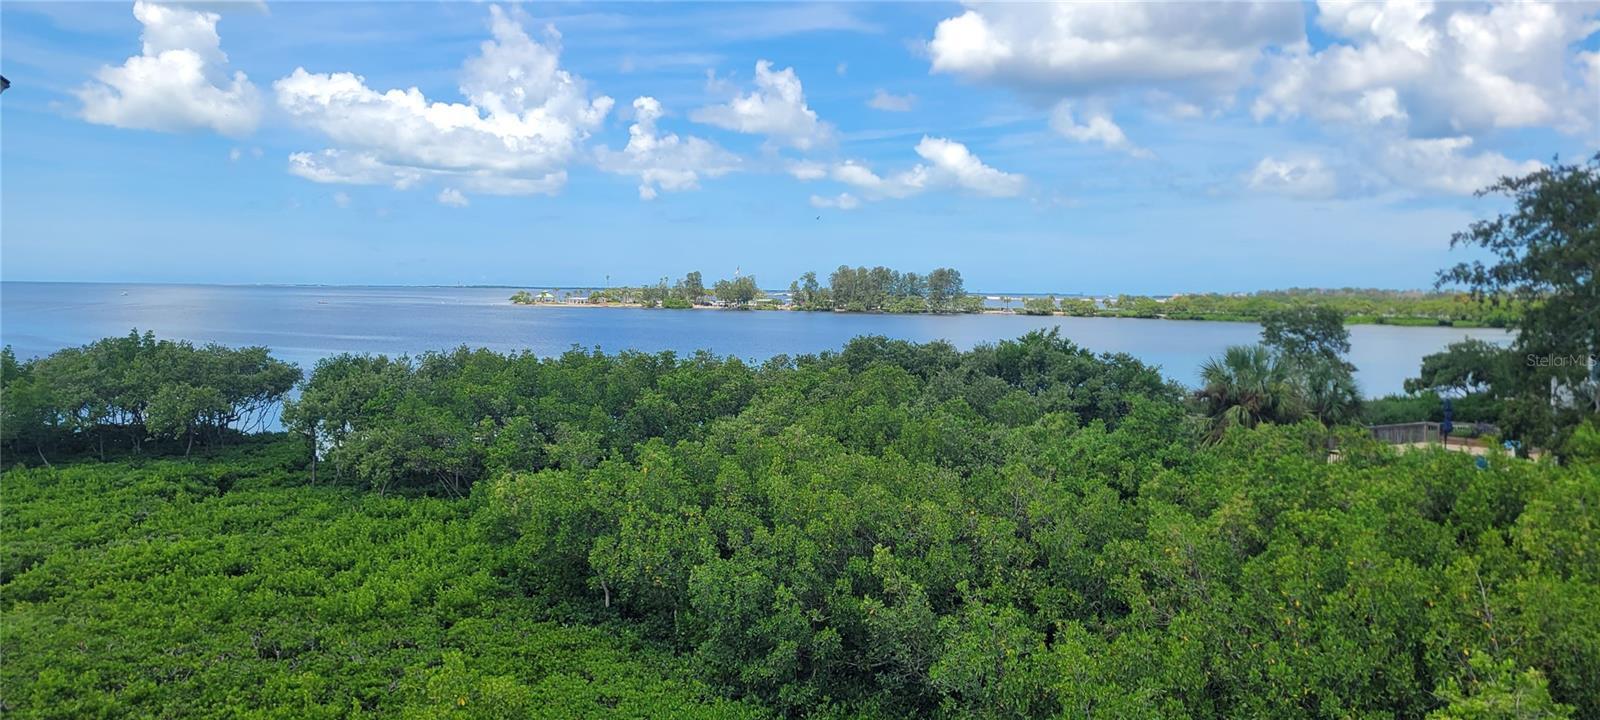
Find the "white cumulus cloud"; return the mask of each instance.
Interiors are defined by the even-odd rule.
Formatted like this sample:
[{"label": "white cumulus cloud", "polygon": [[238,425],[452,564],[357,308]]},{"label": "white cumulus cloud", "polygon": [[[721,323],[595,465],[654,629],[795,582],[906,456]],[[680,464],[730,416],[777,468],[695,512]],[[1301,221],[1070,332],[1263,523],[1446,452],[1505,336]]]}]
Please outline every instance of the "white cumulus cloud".
[{"label": "white cumulus cloud", "polygon": [[640,178],[639,195],[644,200],[654,199],[660,190],[679,191],[697,188],[700,177],[717,177],[736,170],[741,159],[711,142],[694,136],[682,138],[672,133],[661,134],[655,124],[663,115],[661,104],[654,97],[638,97],[633,103],[636,121],[629,129],[629,142],[622,151],[614,151],[602,146],[596,153],[598,163],[602,170]]},{"label": "white cumulus cloud", "polygon": [[1023,176],[1001,171],[985,164],[963,144],[943,138],[925,137],[916,146],[915,151],[924,161],[907,170],[886,177],[878,175],[865,165],[854,161],[847,161],[834,166],[830,174],[833,180],[855,187],[869,199],[904,198],[937,188],[955,188],[979,195],[993,197],[1007,197],[1021,194],[1026,182]]},{"label": "white cumulus cloud", "polygon": [[1281,194],[1302,199],[1326,199],[1339,193],[1339,183],[1337,174],[1323,162],[1322,158],[1312,155],[1299,155],[1281,159],[1270,156],[1265,157],[1246,175],[1245,182],[1250,189]]},{"label": "white cumulus cloud", "polygon": [[931,180],[936,184],[950,184],[983,195],[997,197],[1014,196],[1020,194],[1025,184],[1023,176],[1004,172],[986,165],[963,144],[943,138],[924,137],[915,148],[917,154],[929,163]]},{"label": "white cumulus cloud", "polygon": [[375,185],[386,184],[402,190],[415,186],[423,179],[423,172],[414,168],[399,167],[386,163],[373,154],[327,149],[317,153],[303,152],[292,153],[289,157],[289,173],[318,183]]},{"label": "white cumulus cloud", "polygon": [[787,172],[798,180],[805,181],[819,180],[828,176],[828,167],[823,163],[802,160],[789,163],[786,168]]},{"label": "white cumulus cloud", "polygon": [[832,127],[819,119],[817,113],[807,106],[801,82],[792,67],[775,72],[769,60],[758,60],[755,70],[755,90],[737,95],[726,104],[709,106],[695,111],[690,116],[694,121],[742,133],[763,135],[773,140],[804,150],[828,142],[832,135]]},{"label": "white cumulus cloud", "polygon": [[833,197],[827,197],[816,195],[810,196],[810,204],[814,207],[821,209],[853,210],[859,207],[861,203],[860,199],[849,193],[842,193]]},{"label": "white cumulus cloud", "polygon": [[454,188],[446,188],[437,195],[436,200],[441,204],[452,207],[467,207],[470,203],[469,199],[461,192]]},{"label": "white cumulus cloud", "polygon": [[1392,142],[1385,147],[1378,162],[1379,169],[1392,181],[1400,185],[1453,194],[1470,194],[1497,181],[1501,177],[1523,175],[1538,170],[1542,165],[1534,161],[1516,162],[1499,153],[1486,151],[1476,154],[1468,154],[1474,140],[1466,136],[1430,139],[1405,139]]},{"label": "white cumulus cloud", "polygon": [[489,10],[492,39],[482,42],[479,54],[465,62],[458,87],[468,103],[432,102],[416,88],[381,91],[368,87],[363,77],[347,72],[320,74],[300,68],[274,83],[279,107],[298,123],[323,133],[337,147],[317,152],[291,155],[291,172],[319,182],[390,184],[402,189],[435,178],[467,192],[515,195],[558,192],[566,180],[566,167],[613,106],[612,99],[602,95],[591,98],[582,79],[559,67],[560,34],[547,27],[543,43],[533,40],[510,14],[493,5]]},{"label": "white cumulus cloud", "polygon": [[939,23],[927,47],[933,71],[1058,96],[1080,96],[1130,87],[1160,89],[1187,97],[1208,100],[1231,95],[1250,80],[1252,67],[1269,47],[1303,40],[1303,14],[1297,3],[1270,2],[1230,3],[1005,3],[980,5]]},{"label": "white cumulus cloud", "polygon": [[911,94],[897,95],[890,93],[881,88],[876,90],[874,94],[867,102],[868,107],[882,111],[891,112],[908,112],[913,109],[917,97]]},{"label": "white cumulus cloud", "polygon": [[133,15],[143,25],[141,55],[129,57],[120,67],[102,66],[92,80],[74,92],[82,104],[81,117],[88,122],[125,128],[173,132],[208,129],[229,136],[247,135],[257,127],[262,112],[259,92],[243,72],[228,72],[228,57],[223,53],[217,29],[219,14],[141,1],[133,5]]},{"label": "white cumulus cloud", "polygon": [[1512,2],[1492,5],[1418,2],[1336,2],[1320,1],[1317,23],[1336,39],[1321,51],[1299,46],[1274,59],[1252,111],[1258,118],[1307,116],[1321,121],[1356,125],[1395,124],[1415,137],[1475,136],[1492,129],[1550,125],[1571,130],[1592,127],[1600,113],[1600,84],[1570,81],[1582,54],[1569,56],[1569,48],[1600,30],[1593,4]]},{"label": "white cumulus cloud", "polygon": [[1145,158],[1154,157],[1151,152],[1132,143],[1121,128],[1112,119],[1108,113],[1097,111],[1088,113],[1081,124],[1074,117],[1070,102],[1062,101],[1052,110],[1050,121],[1051,127],[1059,134],[1080,143],[1097,143],[1109,149],[1126,153],[1135,157]]}]

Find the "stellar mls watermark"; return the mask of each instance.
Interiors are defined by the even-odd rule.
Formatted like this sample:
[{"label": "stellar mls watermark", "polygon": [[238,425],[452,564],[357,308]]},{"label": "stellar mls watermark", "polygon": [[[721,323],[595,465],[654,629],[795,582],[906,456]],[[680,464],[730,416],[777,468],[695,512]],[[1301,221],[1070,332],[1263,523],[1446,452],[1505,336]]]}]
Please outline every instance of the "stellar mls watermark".
[{"label": "stellar mls watermark", "polygon": [[1567,367],[1578,367],[1587,368],[1596,363],[1600,363],[1600,356],[1596,356],[1577,354],[1527,354],[1525,360],[1528,367],[1558,368]]}]

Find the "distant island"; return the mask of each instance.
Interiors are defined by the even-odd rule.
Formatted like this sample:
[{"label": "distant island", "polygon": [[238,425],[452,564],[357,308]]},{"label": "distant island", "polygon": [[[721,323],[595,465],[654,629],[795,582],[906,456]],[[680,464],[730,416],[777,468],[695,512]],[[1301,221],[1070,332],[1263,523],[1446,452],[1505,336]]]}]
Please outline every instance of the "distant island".
[{"label": "distant island", "polygon": [[938,267],[925,274],[882,267],[838,267],[823,286],[816,272],[806,272],[784,291],[763,291],[753,275],[737,275],[706,286],[699,270],[671,283],[664,277],[655,285],[578,289],[519,290],[508,299],[517,305],[750,310],[906,314],[977,314],[1131,318],[1253,322],[1274,311],[1298,307],[1327,307],[1341,312],[1347,324],[1382,324],[1408,326],[1509,327],[1522,312],[1516,303],[1482,301],[1465,292],[1349,288],[1333,289],[1299,288],[1233,294],[1205,293],[1154,296],[1121,294],[1116,296],[992,295],[967,293],[959,270]]},{"label": "distant island", "polygon": [[828,286],[821,285],[815,272],[807,272],[789,285],[788,292],[762,290],[753,275],[742,275],[716,281],[710,288],[705,287],[702,274],[695,270],[671,285],[664,276],[656,285],[635,287],[627,286],[585,290],[518,291],[510,297],[511,303],[529,305],[577,305],[683,309],[699,307],[729,309],[914,314],[984,313],[984,297],[967,294],[959,271],[949,268],[937,268],[924,275],[881,267],[872,268],[840,266],[830,277]]}]

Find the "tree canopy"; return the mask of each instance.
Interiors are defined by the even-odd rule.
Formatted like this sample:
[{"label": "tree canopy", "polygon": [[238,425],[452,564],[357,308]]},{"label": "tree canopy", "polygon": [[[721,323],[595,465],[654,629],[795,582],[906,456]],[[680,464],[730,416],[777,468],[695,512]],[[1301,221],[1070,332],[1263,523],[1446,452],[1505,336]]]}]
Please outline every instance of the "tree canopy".
[{"label": "tree canopy", "polygon": [[1322,306],[1298,306],[1271,311],[1262,317],[1262,342],[1286,357],[1298,362],[1319,362],[1346,365],[1342,357],[1350,351],[1349,334],[1343,313],[1334,308]]},{"label": "tree canopy", "polygon": [[[1600,466],[1387,449],[1358,428],[1261,414],[1211,434],[1184,406],[1184,392],[1137,359],[1091,353],[1050,332],[967,350],[865,336],[834,352],[750,364],[714,356],[572,351],[553,359],[463,349],[404,358],[346,355],[319,363],[286,413],[290,431],[189,460],[58,463],[56,468],[12,468],[0,481],[0,697],[17,717],[234,715],[464,717],[1256,717],[1589,717],[1600,711],[1600,558]],[[1264,344],[1239,350],[1268,375],[1301,369]]]},{"label": "tree canopy", "polygon": [[828,286],[821,286],[815,272],[807,272],[790,285],[793,306],[802,310],[828,310],[853,312],[938,313],[975,311],[968,299],[960,272],[950,268],[936,268],[925,276],[914,272],[903,272],[880,266],[870,268],[841,265],[830,275]]},{"label": "tree canopy", "polygon": [[1201,386],[1192,396],[1199,410],[1212,421],[1211,439],[1218,439],[1231,427],[1253,427],[1264,422],[1287,424],[1311,417],[1329,426],[1349,422],[1360,416],[1360,394],[1353,375],[1354,367],[1343,358],[1349,348],[1348,333],[1340,313],[1328,308],[1304,307],[1275,311],[1264,317],[1260,345],[1228,347],[1221,357],[1210,359],[1201,366]]},{"label": "tree canopy", "polygon": [[1600,276],[1600,155],[1580,164],[1556,164],[1519,177],[1505,177],[1478,194],[1506,196],[1514,209],[1474,223],[1452,236],[1451,246],[1484,250],[1493,259],[1464,261],[1439,273],[1438,283],[1466,285],[1482,302],[1490,304],[1513,302],[1525,307],[1514,323],[1513,360],[1503,365],[1515,387],[1505,392],[1503,421],[1519,433],[1537,439],[1542,446],[1559,448],[1585,419],[1600,416]]},{"label": "tree canopy", "polygon": [[92,448],[103,455],[108,445],[140,449],[148,442],[182,442],[186,453],[196,439],[209,443],[224,440],[231,433],[263,429],[273,418],[285,396],[302,377],[299,368],[271,357],[266,347],[230,348],[214,344],[197,347],[185,341],[157,340],[153,334],[133,332],[123,337],[104,339],[81,347],[62,350],[46,357],[19,362],[8,347],[0,355],[0,441],[10,453],[26,452],[44,458],[56,452],[75,452]]},{"label": "tree canopy", "polygon": [[713,293],[717,300],[724,304],[739,307],[746,307],[761,294],[760,290],[753,276],[743,275],[730,280],[726,279],[717,281],[714,286]]}]

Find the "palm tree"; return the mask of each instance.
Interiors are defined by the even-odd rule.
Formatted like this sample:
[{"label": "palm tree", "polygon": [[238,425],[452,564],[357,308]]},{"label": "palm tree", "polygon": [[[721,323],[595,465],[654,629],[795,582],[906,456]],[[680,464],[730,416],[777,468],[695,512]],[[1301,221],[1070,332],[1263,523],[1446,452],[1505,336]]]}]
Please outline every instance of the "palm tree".
[{"label": "palm tree", "polygon": [[1301,364],[1296,367],[1296,379],[1306,410],[1326,425],[1333,425],[1353,421],[1360,416],[1360,396],[1358,387],[1349,369],[1342,362],[1319,360]]},{"label": "palm tree", "polygon": [[1211,439],[1219,439],[1230,428],[1236,426],[1253,427],[1262,422],[1294,422],[1304,416],[1301,399],[1286,365],[1269,349],[1260,345],[1228,347],[1221,358],[1212,358],[1201,366],[1202,387],[1196,392],[1196,398],[1212,422]]}]

